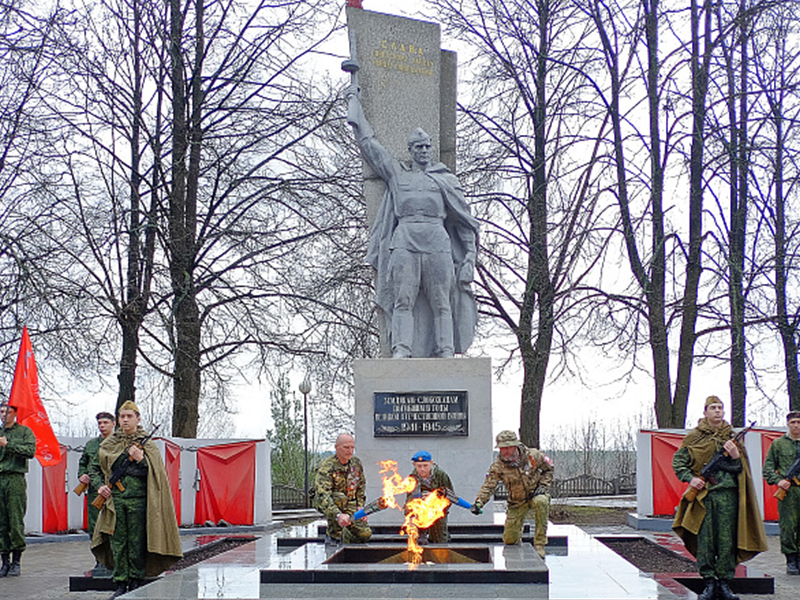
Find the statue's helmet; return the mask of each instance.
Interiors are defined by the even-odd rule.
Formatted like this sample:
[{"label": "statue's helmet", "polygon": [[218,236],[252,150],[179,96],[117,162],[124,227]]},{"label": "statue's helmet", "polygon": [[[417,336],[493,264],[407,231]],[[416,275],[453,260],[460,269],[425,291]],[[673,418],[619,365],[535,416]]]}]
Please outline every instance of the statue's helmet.
[{"label": "statue's helmet", "polygon": [[409,134],[407,142],[410,149],[415,143],[425,141],[431,143],[432,139],[430,135],[425,132],[421,127],[417,127]]}]

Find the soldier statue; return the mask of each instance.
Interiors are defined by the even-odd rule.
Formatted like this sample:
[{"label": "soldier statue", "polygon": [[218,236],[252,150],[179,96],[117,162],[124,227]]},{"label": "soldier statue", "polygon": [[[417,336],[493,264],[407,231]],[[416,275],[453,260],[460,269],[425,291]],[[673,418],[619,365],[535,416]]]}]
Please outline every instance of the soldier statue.
[{"label": "soldier statue", "polygon": [[408,136],[408,148],[412,159],[411,164],[401,163],[378,142],[363,110],[358,85],[354,84],[348,90],[348,121],[352,126],[362,155],[386,185],[386,191],[371,229],[367,260],[377,271],[376,301],[384,316],[383,338],[387,340],[393,358],[428,357],[449,358],[466,351],[472,341],[477,320],[477,309],[471,289],[476,258],[478,223],[471,215],[458,180],[443,163],[433,162],[431,137],[419,127]]}]

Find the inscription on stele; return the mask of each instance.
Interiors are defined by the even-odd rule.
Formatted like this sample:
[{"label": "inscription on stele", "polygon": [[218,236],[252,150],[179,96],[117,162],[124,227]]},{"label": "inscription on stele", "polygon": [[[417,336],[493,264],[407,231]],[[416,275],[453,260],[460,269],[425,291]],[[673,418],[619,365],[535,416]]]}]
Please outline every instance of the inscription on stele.
[{"label": "inscription on stele", "polygon": [[434,76],[435,62],[428,58],[428,52],[420,46],[413,44],[383,39],[378,48],[372,50],[371,61],[374,66],[380,68],[399,71],[411,74],[427,76]]},{"label": "inscription on stele", "polygon": [[468,412],[466,391],[447,392],[430,392],[398,393],[378,392],[374,393],[374,435],[377,437],[433,435],[444,436],[468,436]]}]

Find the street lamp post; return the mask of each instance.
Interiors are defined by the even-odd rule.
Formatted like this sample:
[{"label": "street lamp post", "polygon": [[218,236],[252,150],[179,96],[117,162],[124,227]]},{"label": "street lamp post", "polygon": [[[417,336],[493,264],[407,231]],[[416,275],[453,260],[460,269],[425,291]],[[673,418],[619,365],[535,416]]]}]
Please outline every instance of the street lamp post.
[{"label": "street lamp post", "polygon": [[308,458],[308,426],[307,403],[307,398],[312,388],[308,374],[299,385],[299,390],[303,395],[303,410],[304,432],[304,507],[308,509],[309,487]]}]

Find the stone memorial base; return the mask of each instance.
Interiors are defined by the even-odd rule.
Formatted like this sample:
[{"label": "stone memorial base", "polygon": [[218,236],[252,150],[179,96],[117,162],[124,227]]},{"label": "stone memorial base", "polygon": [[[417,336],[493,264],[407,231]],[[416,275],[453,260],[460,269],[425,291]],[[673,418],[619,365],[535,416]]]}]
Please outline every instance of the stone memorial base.
[{"label": "stone memorial base", "polygon": [[[447,359],[438,358],[416,359],[364,359],[355,361],[354,370],[355,390],[356,454],[364,464],[367,481],[367,502],[382,496],[382,479],[379,461],[397,460],[399,474],[404,477],[413,471],[411,456],[419,450],[427,450],[432,454],[434,462],[447,472],[452,481],[456,494],[472,503],[493,459],[493,446],[491,400],[491,362],[489,358],[460,358]],[[375,413],[376,393],[385,397],[386,393],[407,394],[402,400],[412,402],[410,411],[407,404],[398,403],[397,416],[402,422],[395,433],[386,433],[385,423],[390,415]],[[442,392],[466,392],[466,415],[451,413],[448,419],[446,403],[432,408],[426,402],[434,404],[442,397],[455,398],[456,394],[447,395]],[[465,509],[454,506],[449,511],[448,523],[491,523],[491,510],[477,517]],[[387,509],[369,516],[370,524],[403,524],[403,513],[396,509]],[[459,423],[458,432],[448,431],[448,423]],[[402,505],[405,497],[398,497],[397,502]],[[414,394],[420,397],[414,404]]]}]

